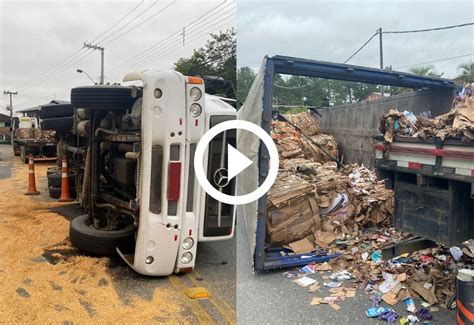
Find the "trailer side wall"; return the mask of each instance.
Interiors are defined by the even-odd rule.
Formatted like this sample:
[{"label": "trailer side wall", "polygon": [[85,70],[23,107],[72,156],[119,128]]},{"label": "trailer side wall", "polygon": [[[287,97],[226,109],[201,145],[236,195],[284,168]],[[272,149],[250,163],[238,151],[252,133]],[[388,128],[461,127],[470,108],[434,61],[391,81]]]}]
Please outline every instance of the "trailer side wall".
[{"label": "trailer side wall", "polygon": [[340,147],[340,151],[344,156],[344,162],[349,163],[362,163],[367,166],[374,168],[373,141],[373,136],[379,133],[378,129],[379,123],[379,117],[394,107],[401,111],[407,110],[411,111],[417,115],[421,112],[430,111],[432,117],[445,113],[450,110],[452,101],[454,97],[454,91],[447,89],[439,89],[437,90],[428,90],[412,92],[398,95],[391,96],[387,98],[337,106],[319,110],[322,116],[320,123],[322,132],[330,134],[334,136]]}]

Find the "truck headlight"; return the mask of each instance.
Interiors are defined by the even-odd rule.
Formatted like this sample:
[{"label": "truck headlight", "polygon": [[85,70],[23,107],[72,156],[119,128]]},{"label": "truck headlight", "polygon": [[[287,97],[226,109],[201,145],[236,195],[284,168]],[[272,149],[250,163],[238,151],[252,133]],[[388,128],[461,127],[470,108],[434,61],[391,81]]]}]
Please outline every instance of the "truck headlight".
[{"label": "truck headlight", "polygon": [[194,242],[193,238],[189,237],[188,237],[184,239],[182,244],[182,248],[186,250],[188,250],[192,248],[194,244]]},{"label": "truck headlight", "polygon": [[154,259],[152,256],[148,256],[145,260],[146,265],[147,264],[149,264],[153,263]]},{"label": "truck headlight", "polygon": [[202,114],[202,109],[200,105],[196,103],[193,103],[190,107],[190,111],[193,117],[197,117]]},{"label": "truck headlight", "polygon": [[182,255],[181,259],[181,263],[184,264],[188,264],[192,261],[193,257],[192,253],[190,252],[186,252]]},{"label": "truck headlight", "polygon": [[202,94],[201,90],[199,88],[195,87],[194,87],[190,89],[190,93],[189,94],[191,98],[195,101],[199,100],[201,98]]}]

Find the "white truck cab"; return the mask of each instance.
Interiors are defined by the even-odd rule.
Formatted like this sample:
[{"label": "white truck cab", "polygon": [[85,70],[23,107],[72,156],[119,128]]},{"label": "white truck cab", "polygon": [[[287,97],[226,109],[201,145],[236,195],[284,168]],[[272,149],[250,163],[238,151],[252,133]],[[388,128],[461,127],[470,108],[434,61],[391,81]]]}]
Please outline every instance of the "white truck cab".
[{"label": "white truck cab", "polygon": [[[201,188],[195,176],[193,160],[197,144],[205,132],[218,123],[236,118],[236,109],[215,96],[206,94],[203,78],[195,77],[187,77],[173,70],[155,71],[148,70],[131,72],[124,77],[123,82],[142,82],[133,92],[139,93],[131,109],[123,115],[140,116],[139,142],[137,151],[113,154],[118,159],[136,159],[135,170],[135,198],[129,201],[134,208],[125,214],[133,215],[135,247],[132,252],[123,252],[120,247],[116,247],[117,252],[131,268],[143,275],[161,276],[192,271],[195,264],[197,245],[198,241],[214,241],[230,239],[234,235],[235,214],[234,207],[216,201]],[[235,131],[216,136],[208,147],[203,166],[211,183],[215,171],[227,165],[225,149],[229,143],[235,146]],[[98,188],[91,191],[89,214],[92,220],[102,213],[94,207],[104,207],[103,198],[107,198],[107,204],[111,204],[110,194],[105,195],[99,180]],[[127,139],[129,132],[118,128],[106,131],[110,140],[110,134],[114,134],[114,139]],[[212,185],[228,194],[233,195],[235,188],[234,180],[220,188],[216,183]],[[77,230],[82,231],[77,227],[71,235],[71,240],[76,247],[90,250],[77,239]],[[97,128],[95,142],[105,139],[99,137],[101,129]],[[74,106],[74,88],[71,98]],[[88,225],[98,224],[89,220]],[[105,143],[99,147],[108,147]]]}]

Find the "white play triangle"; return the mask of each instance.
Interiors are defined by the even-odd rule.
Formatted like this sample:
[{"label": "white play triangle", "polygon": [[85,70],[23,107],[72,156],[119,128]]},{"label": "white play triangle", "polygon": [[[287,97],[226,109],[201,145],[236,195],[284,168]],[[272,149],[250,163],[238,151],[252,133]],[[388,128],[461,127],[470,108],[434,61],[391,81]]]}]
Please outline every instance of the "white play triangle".
[{"label": "white play triangle", "polygon": [[229,181],[244,170],[253,163],[253,162],[240,152],[232,146],[229,143],[227,148],[228,156],[228,179]]}]

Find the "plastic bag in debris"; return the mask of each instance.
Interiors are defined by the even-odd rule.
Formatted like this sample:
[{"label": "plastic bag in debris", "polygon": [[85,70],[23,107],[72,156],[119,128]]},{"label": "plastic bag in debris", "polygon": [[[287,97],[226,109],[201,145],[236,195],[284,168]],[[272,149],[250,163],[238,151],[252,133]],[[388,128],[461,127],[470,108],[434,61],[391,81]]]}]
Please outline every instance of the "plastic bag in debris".
[{"label": "plastic bag in debris", "polygon": [[462,250],[459,247],[455,246],[454,246],[449,249],[449,250],[454,259],[457,261],[461,258],[463,254]]},{"label": "plastic bag in debris", "polygon": [[462,100],[464,97],[465,96],[472,96],[472,85],[470,83],[466,83],[463,87],[462,91],[459,94],[459,96]]},{"label": "plastic bag in debris", "polygon": [[395,323],[395,320],[399,317],[392,309],[391,311],[384,313],[378,316],[379,321],[380,320],[384,320],[386,321],[388,325],[391,325]]},{"label": "plastic bag in debris", "polygon": [[373,262],[378,263],[376,262],[382,261],[382,254],[380,250],[378,250],[374,251],[371,255],[371,258]]},{"label": "plastic bag in debris", "polygon": [[408,111],[405,110],[403,113],[406,119],[410,121],[412,124],[416,124],[417,119],[415,115],[412,112]]},{"label": "plastic bag in debris", "polygon": [[354,277],[352,275],[352,274],[345,270],[340,272],[334,273],[329,276],[331,280],[338,281],[338,282],[342,281],[349,280]]},{"label": "plastic bag in debris", "polygon": [[332,203],[329,207],[320,209],[320,214],[322,215],[326,215],[346,206],[349,200],[348,197],[349,196],[345,193],[337,193],[337,194]]},{"label": "plastic bag in debris", "polygon": [[384,307],[371,307],[367,309],[366,314],[370,318],[379,316],[379,315],[392,311],[390,308]]}]

